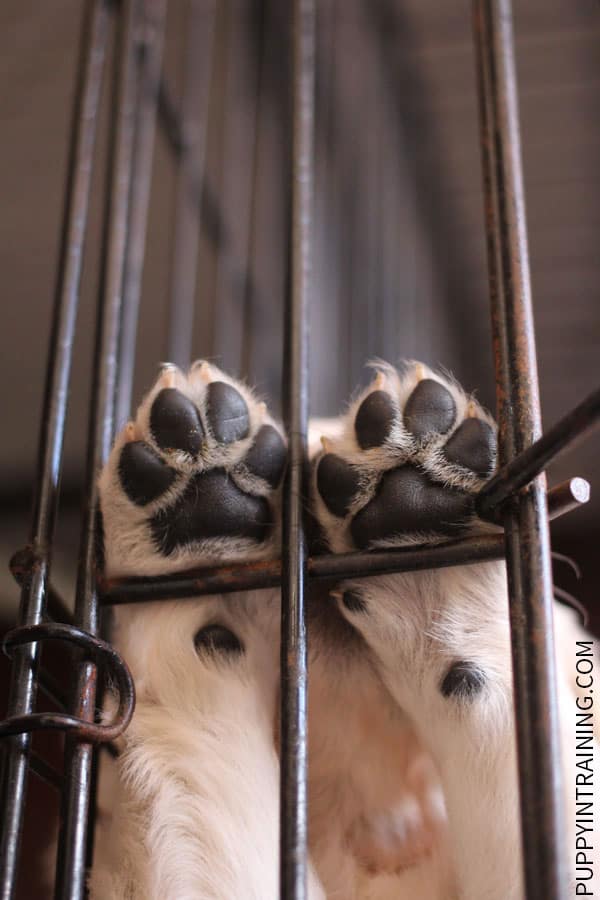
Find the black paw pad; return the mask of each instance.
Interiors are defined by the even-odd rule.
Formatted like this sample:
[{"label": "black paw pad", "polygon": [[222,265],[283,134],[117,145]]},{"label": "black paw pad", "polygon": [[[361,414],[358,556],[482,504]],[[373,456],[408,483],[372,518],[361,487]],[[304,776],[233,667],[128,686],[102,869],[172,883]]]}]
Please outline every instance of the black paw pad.
[{"label": "black paw pad", "polygon": [[451,462],[466,467],[482,477],[490,475],[494,468],[496,455],[496,437],[494,429],[485,421],[475,418],[468,418],[463,422],[445,445],[444,452],[447,459]]},{"label": "black paw pad", "polygon": [[232,386],[223,382],[213,382],[208,386],[207,395],[207,416],[213,435],[218,442],[228,444],[243,439],[248,435],[250,427],[249,416],[247,405],[241,394]]},{"label": "black paw pad", "polygon": [[440,685],[440,691],[445,698],[455,697],[465,700],[470,699],[480,693],[484,686],[486,681],[484,673],[477,666],[467,661],[457,661],[451,665]]},{"label": "black paw pad", "polygon": [[325,504],[331,513],[339,517],[346,515],[359,487],[359,472],[338,456],[330,453],[325,455],[318,463],[317,476],[317,488]]},{"label": "black paw pad", "polygon": [[260,542],[265,540],[273,523],[269,505],[265,499],[246,494],[235,484],[224,469],[216,469],[196,476],[191,480],[182,496],[169,509],[158,512],[150,522],[154,539],[163,555],[169,555],[179,548],[195,541],[215,537],[239,537],[250,538]]},{"label": "black paw pad", "polygon": [[176,478],[176,471],[166,464],[152,449],[149,445],[142,441],[134,441],[124,445],[120,455],[118,470],[120,481],[124,491],[130,500],[136,504],[142,506],[148,504],[161,495],[169,488]]},{"label": "black paw pad", "polygon": [[157,395],[152,405],[150,416],[150,428],[157,445],[164,450],[179,450],[184,451],[192,456],[196,456],[200,449],[203,437],[203,430],[198,411],[192,401],[175,388],[164,388]]},{"label": "black paw pad", "polygon": [[416,387],[408,399],[404,412],[404,420],[406,427],[418,441],[434,433],[445,434],[453,425],[456,415],[456,408],[454,400],[450,392],[438,382],[432,379],[423,379]]},{"label": "black paw pad", "polygon": [[355,431],[358,443],[362,449],[366,449],[381,446],[389,436],[396,414],[396,409],[390,396],[387,392],[378,390],[368,395],[359,407],[355,421]]},{"label": "black paw pad", "polygon": [[364,548],[374,541],[392,537],[396,534],[420,531],[429,531],[451,536],[461,531],[473,510],[473,500],[467,493],[432,483],[422,471],[408,465],[387,472],[382,478],[375,496],[355,517],[350,528],[356,547]]},{"label": "black paw pad", "polygon": [[245,459],[245,465],[251,473],[267,481],[270,486],[274,488],[279,484],[285,467],[287,452],[285,444],[279,432],[272,426],[267,424],[261,427],[252,446]]},{"label": "black paw pad", "polygon": [[367,605],[360,592],[353,590],[348,590],[343,592],[341,599],[343,604],[348,611],[355,613],[362,613],[367,611]]}]

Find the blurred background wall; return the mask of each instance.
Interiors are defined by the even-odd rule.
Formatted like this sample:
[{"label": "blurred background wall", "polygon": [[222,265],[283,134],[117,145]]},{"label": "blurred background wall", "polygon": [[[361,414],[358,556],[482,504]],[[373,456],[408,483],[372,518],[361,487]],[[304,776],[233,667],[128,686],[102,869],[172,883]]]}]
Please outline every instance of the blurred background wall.
[{"label": "blurred background wall", "polygon": [[[379,356],[392,361],[406,357],[443,365],[494,408],[476,96],[468,0],[321,0],[319,7],[315,273],[312,313],[311,409],[314,414],[334,413],[365,377],[364,361]],[[164,69],[174,110],[188,107],[187,132],[193,152],[206,155],[203,189],[190,192],[190,214],[196,222],[198,249],[195,319],[190,349],[193,357],[206,356],[253,381],[277,408],[279,396],[287,207],[288,44],[286,4],[276,0],[170,0]],[[0,267],[4,295],[0,309],[0,387],[4,425],[0,451],[0,610],[10,617],[18,595],[6,571],[6,558],[26,540],[57,256],[70,115],[83,7],[79,0],[4,0],[0,14],[0,64],[2,139],[0,178]],[[544,421],[546,428],[596,386],[600,372],[600,204],[600,52],[600,6],[591,0],[518,0],[514,3],[529,230]],[[173,284],[174,220],[181,158],[162,127],[157,137],[134,393],[139,399],[168,353],[167,307]],[[76,516],[83,470],[103,191],[101,164],[93,191],[92,231],[87,254],[71,399],[56,580],[68,582],[77,543]],[[594,494],[588,507],[554,524],[555,547],[575,554],[584,570],[577,592],[593,604],[598,573],[594,550],[600,538],[600,501]],[[551,467],[551,482],[579,473],[594,481],[600,443],[598,435]],[[185,101],[185,76],[190,67],[201,74],[202,91]],[[107,89],[102,114],[105,126],[110,104]]]}]

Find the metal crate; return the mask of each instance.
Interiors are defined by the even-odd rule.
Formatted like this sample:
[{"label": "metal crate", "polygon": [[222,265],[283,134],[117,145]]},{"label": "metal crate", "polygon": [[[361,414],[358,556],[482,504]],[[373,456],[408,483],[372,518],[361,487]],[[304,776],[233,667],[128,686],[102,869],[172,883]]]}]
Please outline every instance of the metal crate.
[{"label": "metal crate", "polygon": [[[175,219],[174,273],[168,343],[170,357],[178,362],[189,356],[197,257],[195,236],[199,206],[213,203],[212,228],[219,232],[218,205],[205,193],[202,136],[208,103],[201,58],[212,46],[214,4],[191,19],[185,100],[179,109],[161,67],[168,0],[89,0],[78,76],[52,334],[50,340],[31,540],[13,559],[13,573],[23,588],[19,620],[4,642],[13,664],[8,717],[0,726],[6,749],[1,807],[0,876],[3,900],[14,897],[29,770],[50,782],[62,793],[62,810],[55,897],[82,898],[93,823],[96,748],[120,735],[132,717],[134,684],[118,654],[100,635],[100,613],[103,606],[282,585],[281,707],[281,898],[298,900],[306,896],[306,670],[305,589],[311,579],[353,577],[465,564],[506,556],[509,585],[527,900],[559,900],[566,897],[551,611],[552,597],[548,518],[567,512],[588,499],[588,484],[576,477],[547,493],[543,469],[556,454],[599,419],[600,392],[596,391],[542,437],[531,299],[510,0],[473,0],[473,30],[477,62],[490,292],[500,440],[500,469],[478,496],[479,515],[504,524],[504,534],[471,537],[432,547],[309,557],[301,514],[308,406],[308,310],[310,305],[314,210],[315,58],[317,0],[296,0],[284,5],[290,28],[289,287],[285,301],[283,397],[284,420],[290,442],[283,511],[283,558],[258,564],[229,566],[154,579],[104,579],[95,542],[98,508],[96,478],[109,452],[116,428],[129,414],[156,128],[163,128],[179,169]],[[88,444],[88,467],[74,620],[51,583],[50,574],[74,340],[98,132],[98,112],[113,31],[117,44],[112,82],[114,101],[110,125],[108,189],[105,210]],[[72,709],[54,693],[63,713],[36,712],[38,687],[52,693],[52,682],[39,664],[41,641],[69,641],[83,652],[74,658],[77,700]],[[31,733],[45,728],[66,734],[64,777],[31,750]],[[121,704],[112,722],[100,723],[95,717],[99,669],[109,673],[118,686]]]}]

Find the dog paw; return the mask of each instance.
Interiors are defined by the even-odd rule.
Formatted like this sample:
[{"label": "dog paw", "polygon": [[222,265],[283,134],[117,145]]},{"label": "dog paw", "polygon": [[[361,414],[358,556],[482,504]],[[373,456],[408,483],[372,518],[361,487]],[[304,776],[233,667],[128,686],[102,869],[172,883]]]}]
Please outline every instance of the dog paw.
[{"label": "dog paw", "polygon": [[496,462],[496,429],[493,419],[454,382],[428,370],[423,364],[409,364],[401,374],[388,365],[381,367],[374,382],[352,405],[331,436],[322,438],[323,449],[315,459],[313,467],[314,511],[334,552],[439,540],[463,533],[475,524],[474,496],[494,470]]},{"label": "dog paw", "polygon": [[279,535],[278,503],[287,452],[282,431],[248,389],[205,362],[197,362],[184,374],[173,365],[164,366],[158,379],[138,409],[135,421],[128,424],[118,437],[100,479],[99,488],[104,530],[104,550],[106,569],[110,575],[154,575],[225,560],[262,558],[276,552]]}]

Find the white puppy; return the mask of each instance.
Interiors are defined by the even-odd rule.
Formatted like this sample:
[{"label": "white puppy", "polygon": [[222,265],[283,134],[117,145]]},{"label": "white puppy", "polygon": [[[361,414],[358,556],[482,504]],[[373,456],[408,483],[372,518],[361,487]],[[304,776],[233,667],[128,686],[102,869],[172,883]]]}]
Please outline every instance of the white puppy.
[{"label": "white puppy", "polygon": [[[427,900],[514,900],[522,896],[507,608],[503,563],[374,578],[341,585],[334,600],[315,591],[310,604],[309,779],[310,897]],[[132,669],[139,699],[133,722],[125,736],[117,787],[103,790],[92,889],[95,900],[272,899],[278,896],[278,810],[277,709],[279,641],[278,590],[119,608],[114,639]],[[286,458],[282,431],[248,389],[203,362],[186,375],[168,366],[116,443],[100,482],[108,575],[156,575],[223,561],[267,558],[278,555],[280,485]],[[402,376],[387,367],[341,418],[333,422],[313,466],[313,510],[332,551],[438,540],[476,527],[471,498],[496,463],[494,422],[456,385],[418,366],[409,366]],[[561,630],[564,664],[573,668],[576,627]],[[572,703],[575,688],[560,669],[562,696]]]}]

